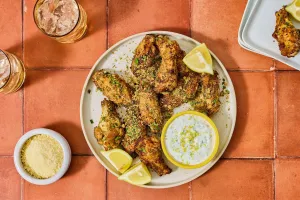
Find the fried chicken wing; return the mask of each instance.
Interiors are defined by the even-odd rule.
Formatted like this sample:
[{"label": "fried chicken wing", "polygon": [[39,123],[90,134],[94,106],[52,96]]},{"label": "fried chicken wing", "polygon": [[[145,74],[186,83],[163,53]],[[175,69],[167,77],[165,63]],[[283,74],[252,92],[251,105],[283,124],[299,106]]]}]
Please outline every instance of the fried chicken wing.
[{"label": "fried chicken wing", "polygon": [[281,52],[281,55],[289,57],[293,57],[299,52],[300,46],[300,34],[298,29],[296,29],[289,18],[289,14],[288,13],[285,9],[285,7],[284,7],[275,13],[276,17],[276,25],[275,30],[272,36],[276,39],[279,45],[279,48]]},{"label": "fried chicken wing", "polygon": [[150,128],[151,132],[156,133],[157,133],[161,130],[162,126],[163,119],[162,118],[161,110],[158,99],[157,94],[150,88],[140,88],[138,92],[138,96],[139,108],[141,116],[141,119],[146,126],[147,124]]},{"label": "fried chicken wing", "polygon": [[159,93],[168,91],[172,91],[177,85],[177,78],[178,72],[177,68],[176,57],[180,49],[180,48],[177,42],[171,40],[166,36],[159,35],[156,39],[156,44],[159,50],[162,60],[160,67],[159,67],[155,81],[155,89],[154,87],[155,92]]},{"label": "fried chicken wing", "polygon": [[161,99],[160,100],[160,106],[161,104],[163,110],[166,111],[170,111],[184,103],[185,103],[194,98],[197,92],[200,81],[200,75],[195,73],[190,73],[180,78],[179,81],[178,85],[173,91],[168,93],[164,93]]},{"label": "fried chicken wing", "polygon": [[197,93],[197,95],[195,99],[190,102],[190,103],[194,108],[196,110],[200,112],[204,112],[208,114],[209,115],[211,115],[219,111],[220,105],[219,97],[220,93],[219,86],[219,81],[218,74],[215,70],[214,75],[212,75],[203,73],[201,76],[201,85],[200,89]]},{"label": "fried chicken wing", "polygon": [[159,139],[156,138],[156,136],[145,136],[141,138],[140,139],[136,147],[136,152],[143,163],[152,169],[160,176],[165,175],[171,173],[172,170],[166,165],[162,157],[162,152],[161,145]]},{"label": "fried chicken wing", "polygon": [[142,122],[140,119],[140,117],[139,110],[137,105],[130,105],[132,106],[128,107],[126,114],[125,119],[126,130],[124,138],[122,142],[122,144],[124,148],[128,153],[132,153],[134,152],[138,141],[142,136],[146,135],[146,127]]},{"label": "fried chicken wing", "polygon": [[155,36],[153,35],[146,35],[136,48],[134,57],[132,61],[131,68],[132,73],[138,78],[140,82],[145,82],[153,86],[158,68],[160,66],[161,60],[158,50],[155,45]]},{"label": "fried chicken wing", "polygon": [[104,95],[108,97],[108,99],[112,101],[117,104],[125,105],[126,106],[131,104],[132,102],[132,92],[130,86],[122,79],[116,74],[112,74],[103,70],[98,70],[92,77],[92,79],[95,85],[102,91]]},{"label": "fried chicken wing", "polygon": [[94,128],[94,135],[100,145],[103,145],[104,149],[107,150],[113,149],[119,147],[122,140],[125,132],[123,128],[120,120],[118,115],[116,111],[116,105],[112,102],[106,99],[101,102],[102,110],[100,121],[97,127]]}]

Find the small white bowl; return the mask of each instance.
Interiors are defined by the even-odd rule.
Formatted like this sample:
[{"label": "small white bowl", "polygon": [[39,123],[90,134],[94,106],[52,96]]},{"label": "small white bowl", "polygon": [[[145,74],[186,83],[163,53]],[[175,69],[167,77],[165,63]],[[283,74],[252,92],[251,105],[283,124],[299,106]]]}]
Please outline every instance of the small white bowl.
[{"label": "small white bowl", "polygon": [[[55,182],[61,178],[66,172],[68,169],[70,165],[71,159],[71,150],[69,145],[66,139],[60,134],[52,130],[44,128],[38,128],[40,129],[35,129],[28,132],[21,137],[17,143],[14,150],[14,163],[17,170],[20,175],[27,181],[33,184],[40,185],[47,185]],[[57,140],[63,149],[64,157],[61,169],[53,176],[47,179],[38,179],[33,177],[28,173],[25,170],[21,161],[21,150],[25,142],[30,138],[35,135],[39,135],[41,134],[45,134],[50,136]]]}]

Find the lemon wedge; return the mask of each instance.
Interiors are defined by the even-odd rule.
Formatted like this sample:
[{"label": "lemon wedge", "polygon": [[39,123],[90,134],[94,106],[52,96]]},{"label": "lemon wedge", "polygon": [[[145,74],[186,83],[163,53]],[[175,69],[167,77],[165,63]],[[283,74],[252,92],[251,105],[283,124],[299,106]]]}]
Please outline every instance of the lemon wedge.
[{"label": "lemon wedge", "polygon": [[117,179],[122,180],[135,185],[143,185],[149,183],[151,180],[151,175],[149,171],[146,166],[142,163],[140,163],[132,167]]},{"label": "lemon wedge", "polygon": [[120,172],[123,173],[131,166],[133,158],[132,160],[132,158],[128,153],[120,149],[112,149],[114,150],[105,151],[101,151],[101,152],[106,159]]},{"label": "lemon wedge", "polygon": [[291,14],[297,21],[300,21],[300,0],[295,0],[284,9]]},{"label": "lemon wedge", "polygon": [[183,58],[183,62],[187,65],[187,67],[196,72],[201,73],[208,73],[213,75],[212,63],[212,59],[208,49],[206,45],[204,43],[196,47]]}]

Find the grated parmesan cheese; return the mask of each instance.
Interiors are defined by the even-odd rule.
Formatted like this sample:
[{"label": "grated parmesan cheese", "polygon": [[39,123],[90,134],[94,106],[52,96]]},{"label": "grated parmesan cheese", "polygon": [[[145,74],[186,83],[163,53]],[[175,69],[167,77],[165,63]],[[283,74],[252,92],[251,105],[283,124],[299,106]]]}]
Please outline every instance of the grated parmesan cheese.
[{"label": "grated parmesan cheese", "polygon": [[21,152],[21,161],[25,170],[32,176],[39,179],[46,179],[51,177],[55,175],[59,170],[62,166],[63,158],[63,150],[59,142],[52,137],[44,134],[39,134],[41,135],[36,135],[28,139],[23,146]]}]

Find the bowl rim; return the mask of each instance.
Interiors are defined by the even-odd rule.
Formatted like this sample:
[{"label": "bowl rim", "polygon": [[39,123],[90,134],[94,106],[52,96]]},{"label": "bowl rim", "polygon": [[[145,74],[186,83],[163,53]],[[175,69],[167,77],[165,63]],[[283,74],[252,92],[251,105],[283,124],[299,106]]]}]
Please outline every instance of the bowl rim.
[{"label": "bowl rim", "polygon": [[[68,169],[70,165],[71,159],[71,149],[68,142],[67,141],[62,135],[55,131],[49,129],[43,128],[38,128],[29,131],[22,136],[18,141],[15,147],[14,152],[14,163],[17,170],[21,177],[25,179],[27,181],[33,184],[40,185],[47,185],[55,182],[61,178],[66,172]],[[49,135],[59,142],[63,150],[64,157],[63,161],[62,166],[58,172],[53,176],[49,178],[45,179],[39,179],[35,178],[28,173],[23,167],[20,156],[21,152],[21,150],[25,142],[30,138],[35,135],[40,135],[42,134]]]},{"label": "bowl rim", "polygon": [[[189,169],[194,169],[199,168],[209,163],[215,156],[218,150],[219,146],[219,135],[218,130],[216,126],[212,120],[206,115],[202,113],[195,111],[185,111],[174,114],[168,121],[167,121],[163,128],[161,136],[161,145],[164,153],[168,160],[174,164],[175,165],[182,168]],[[203,161],[198,164],[194,165],[189,165],[181,163],[175,160],[172,155],[170,155],[165,143],[166,133],[170,124],[177,118],[187,114],[194,115],[198,116],[205,120],[212,128],[215,136],[215,143],[213,149],[213,150],[209,156]]]}]

